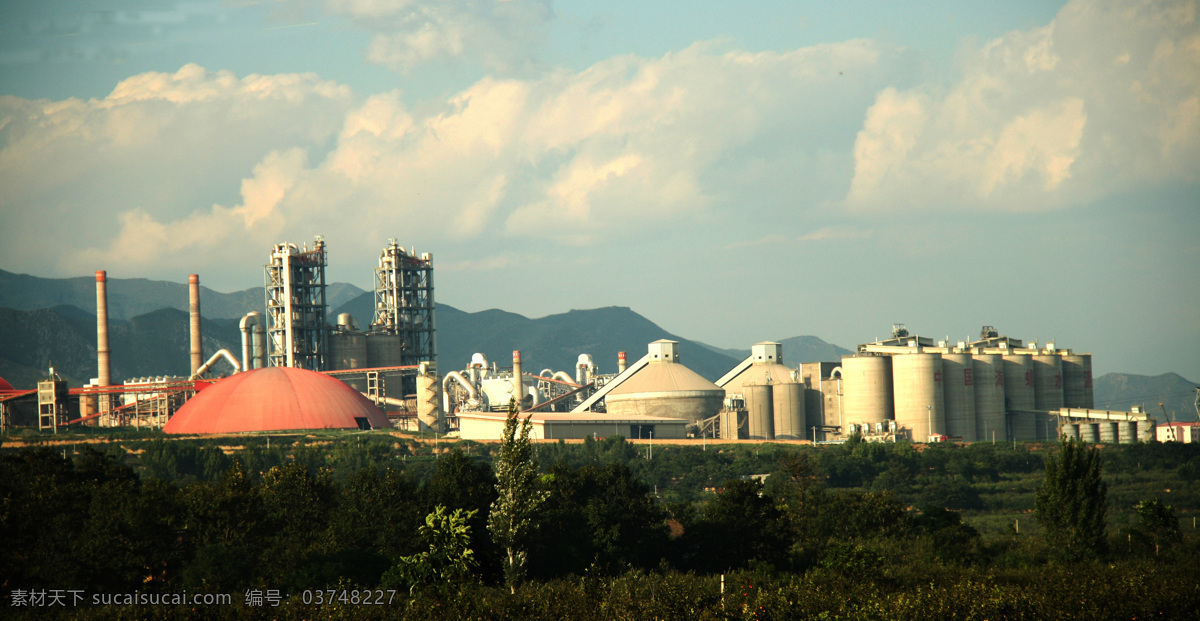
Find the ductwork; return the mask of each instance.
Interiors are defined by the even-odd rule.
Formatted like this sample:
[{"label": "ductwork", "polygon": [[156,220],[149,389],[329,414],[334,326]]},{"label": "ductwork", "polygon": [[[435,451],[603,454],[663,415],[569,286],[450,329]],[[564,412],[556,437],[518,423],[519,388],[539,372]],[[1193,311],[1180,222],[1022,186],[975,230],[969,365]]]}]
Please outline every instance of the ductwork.
[{"label": "ductwork", "polygon": [[468,393],[468,400],[477,400],[478,396],[475,387],[460,373],[456,371],[448,372],[443,381],[443,411],[448,413],[452,411],[450,407],[449,398],[450,393],[449,388],[451,381],[457,381]]},{"label": "ductwork", "polygon": [[210,369],[219,359],[223,358],[228,361],[233,368],[235,373],[241,373],[242,367],[232,353],[225,349],[220,349],[201,366],[192,376],[193,379],[198,378]]},{"label": "ductwork", "polygon": [[194,376],[202,364],[203,357],[199,287],[199,276],[192,273],[189,277],[189,316],[190,352],[191,371]]},{"label": "ductwork", "polygon": [[561,381],[574,385],[576,384],[575,379],[566,373],[562,371],[556,371],[550,379],[555,379]]},{"label": "ductwork", "polygon": [[256,368],[262,368],[266,366],[265,345],[265,322],[262,314],[256,311],[249,313],[242,318],[239,325],[242,339],[242,369],[249,370]]}]

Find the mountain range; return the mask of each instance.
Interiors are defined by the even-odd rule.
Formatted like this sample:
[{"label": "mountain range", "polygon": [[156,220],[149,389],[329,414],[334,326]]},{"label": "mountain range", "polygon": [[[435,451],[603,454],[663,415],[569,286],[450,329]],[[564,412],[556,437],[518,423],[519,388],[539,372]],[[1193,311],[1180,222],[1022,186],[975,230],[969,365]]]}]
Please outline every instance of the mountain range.
[{"label": "mountain range", "polygon": [[[469,312],[438,303],[436,312],[439,367],[442,372],[464,368],[476,352],[504,367],[511,364],[511,351],[520,349],[528,371],[536,373],[545,367],[573,374],[579,354],[589,353],[602,374],[615,372],[618,351],[626,351],[630,363],[644,355],[648,343],[662,338],[679,341],[681,363],[713,381],[750,354],[749,349],[723,349],[672,334],[625,306],[578,310],[534,319],[497,309]],[[58,279],[42,278],[0,270],[0,376],[19,388],[31,388],[51,364],[76,387],[96,373],[96,318],[92,311],[95,301],[94,277]],[[109,279],[110,337],[113,381],[153,375],[185,375],[189,372],[187,298],[187,284],[140,279]],[[1153,377],[1112,372],[1095,380],[1095,407],[1125,411],[1132,405],[1144,404],[1154,417],[1164,418],[1158,405],[1174,420],[1196,420],[1194,383],[1172,372]],[[206,357],[224,347],[240,357],[239,318],[250,310],[263,310],[263,288],[254,288],[227,294],[201,287],[202,327]],[[819,361],[835,361],[852,352],[814,336],[782,338],[784,364]],[[348,311],[362,327],[369,322],[373,309],[373,294],[343,282],[328,286],[331,316]]]}]

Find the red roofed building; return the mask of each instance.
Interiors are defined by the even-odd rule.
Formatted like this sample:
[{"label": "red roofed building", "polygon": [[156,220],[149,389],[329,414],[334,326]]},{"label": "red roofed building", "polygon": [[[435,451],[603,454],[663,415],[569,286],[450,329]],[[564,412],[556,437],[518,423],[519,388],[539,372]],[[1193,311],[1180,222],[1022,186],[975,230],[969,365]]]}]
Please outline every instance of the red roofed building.
[{"label": "red roofed building", "polygon": [[1171,441],[1185,443],[1200,442],[1200,423],[1196,422],[1177,422],[1175,423],[1161,424],[1156,427],[1156,437],[1159,442],[1167,442]]},{"label": "red roofed building", "polygon": [[317,372],[292,367],[268,367],[236,374],[207,387],[181,407],[163,428],[165,433],[182,434],[226,433],[318,429],[389,428],[390,424],[383,412],[364,396],[343,382]]}]

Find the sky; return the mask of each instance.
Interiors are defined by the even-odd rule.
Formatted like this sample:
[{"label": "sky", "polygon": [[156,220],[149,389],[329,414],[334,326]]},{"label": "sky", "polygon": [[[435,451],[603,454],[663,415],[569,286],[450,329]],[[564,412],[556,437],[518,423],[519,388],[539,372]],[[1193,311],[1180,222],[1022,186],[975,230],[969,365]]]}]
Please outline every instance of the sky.
[{"label": "sky", "polygon": [[1092,353],[1094,371],[1200,376],[1200,3],[1194,1],[832,2],[372,0],[197,1],[50,0],[0,3],[0,269],[46,277],[82,276],[103,268],[113,277],[184,281],[191,272],[220,292],[259,286],[272,244],[326,239],[329,280],[370,288],[379,252],[390,238],[434,258],[436,299],[467,311],[498,308],[532,317],[603,306],[627,306],[677,335],[732,349],[804,334],[848,347],[888,335],[894,322],[922,335],[964,341],[989,324],[1010,336]]}]

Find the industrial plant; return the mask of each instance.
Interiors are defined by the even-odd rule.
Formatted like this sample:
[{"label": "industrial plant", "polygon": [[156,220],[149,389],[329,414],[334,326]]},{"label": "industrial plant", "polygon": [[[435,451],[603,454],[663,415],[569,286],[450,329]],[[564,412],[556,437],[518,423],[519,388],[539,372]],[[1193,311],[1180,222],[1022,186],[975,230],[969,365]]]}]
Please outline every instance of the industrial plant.
[{"label": "industrial plant", "polygon": [[713,383],[686,366],[675,341],[660,340],[647,344],[646,353],[630,364],[622,351],[609,374],[587,352],[580,352],[575,369],[525,369],[519,349],[505,366],[480,354],[438,367],[432,257],[387,240],[374,271],[372,316],[357,318],[343,312],[330,320],[324,277],[330,254],[320,235],[311,244],[274,244],[264,267],[264,306],[240,319],[241,356],[222,348],[205,359],[201,329],[199,275],[189,275],[190,375],[134,378],[114,387],[111,380],[106,271],[96,271],[97,375],[87,386],[70,390],[53,369],[35,390],[16,390],[0,378],[0,415],[5,427],[34,427],[51,433],[66,425],[154,427],[171,434],[235,433],[333,428],[358,429],[398,428],[475,439],[499,439],[511,402],[529,418],[538,439],[565,439],[616,435],[633,438],[840,442],[855,436],[867,441],[943,442],[1052,441],[1063,436],[1089,442],[1129,443],[1154,440],[1154,420],[1138,410],[1127,412],[1093,409],[1091,354],[1007,337],[986,325],[976,340],[952,342],[909,334],[904,325],[895,325],[889,338],[858,345],[856,352],[835,361],[788,364],[778,342],[752,344],[749,355]]}]

